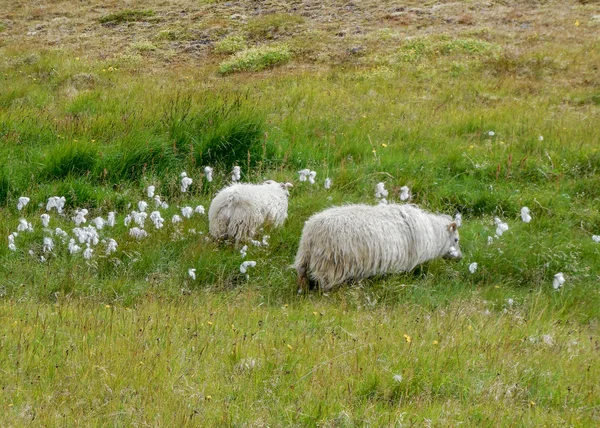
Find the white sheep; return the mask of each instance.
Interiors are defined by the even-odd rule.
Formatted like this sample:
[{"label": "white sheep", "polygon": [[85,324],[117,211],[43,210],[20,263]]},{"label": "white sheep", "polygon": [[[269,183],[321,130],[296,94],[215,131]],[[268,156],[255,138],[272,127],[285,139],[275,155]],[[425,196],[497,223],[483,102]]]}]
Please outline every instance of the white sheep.
[{"label": "white sheep", "polygon": [[289,183],[280,183],[270,180],[262,184],[233,184],[221,190],[212,201],[208,213],[210,234],[216,239],[221,240],[231,239],[236,242],[249,241],[263,224],[270,224],[277,228],[283,224],[287,217],[289,189],[293,185]]},{"label": "white sheep", "polygon": [[294,265],[298,274],[299,291],[307,288],[309,279],[318,282],[322,290],[329,291],[335,286],[352,279],[359,279],[381,274],[409,271],[419,264],[438,257],[458,260],[463,258],[458,245],[459,236],[456,223],[450,216],[433,214],[422,210],[412,204],[392,204],[372,206],[361,204],[330,208],[314,215],[305,223]]}]

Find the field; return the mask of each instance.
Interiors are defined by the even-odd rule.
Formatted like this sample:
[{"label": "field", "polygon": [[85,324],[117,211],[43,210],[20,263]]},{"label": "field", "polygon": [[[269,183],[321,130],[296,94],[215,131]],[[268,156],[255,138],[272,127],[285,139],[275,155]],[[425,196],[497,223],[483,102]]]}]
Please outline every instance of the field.
[{"label": "field", "polygon": [[[0,426],[93,426],[349,426],[456,425],[597,426],[600,422],[600,243],[593,239],[600,234],[600,4],[596,1],[348,1],[89,1],[42,0],[34,2],[0,0],[0,230],[5,243],[0,246]],[[461,261],[433,260],[410,272],[351,282],[331,292],[297,293],[293,261],[305,220],[324,208],[354,202],[376,204],[375,186],[383,181],[391,202],[400,202],[400,187],[409,186],[412,202],[435,213],[462,214]],[[230,182],[232,166],[240,165],[244,183],[271,179],[293,183],[285,227],[265,229],[269,245],[249,247],[243,259],[239,248],[209,239],[207,215],[196,213],[173,224],[182,207],[208,207],[215,194]],[[72,254],[68,249],[77,210],[87,209],[86,222],[116,212],[116,225],[98,230],[99,242]],[[162,213],[164,228],[145,221],[146,238],[136,239],[124,221],[141,200]],[[48,228],[41,223],[49,197],[65,196],[64,213],[51,209]],[[316,172],[316,184],[299,181],[298,171],[307,168]],[[146,191],[150,185],[167,205],[158,208]],[[496,237],[495,217],[507,223],[509,230]],[[247,276],[239,272],[243,260],[257,261]],[[181,172],[194,180],[186,192],[181,192]],[[522,222],[520,211],[525,206],[531,210],[531,223]],[[552,286],[557,272],[565,276],[562,288]],[[107,252],[109,238],[119,243],[115,252]],[[206,179],[205,166],[214,167],[213,181]],[[20,197],[31,198],[19,211]]]}]

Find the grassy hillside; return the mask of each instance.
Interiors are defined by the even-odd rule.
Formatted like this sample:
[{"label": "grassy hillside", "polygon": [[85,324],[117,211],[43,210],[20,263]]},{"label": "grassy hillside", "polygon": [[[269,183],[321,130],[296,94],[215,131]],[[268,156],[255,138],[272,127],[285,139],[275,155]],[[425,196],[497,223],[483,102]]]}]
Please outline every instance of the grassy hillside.
[{"label": "grassy hillside", "polygon": [[[18,232],[12,249],[0,244],[0,401],[2,425],[44,424],[201,425],[323,425],[330,426],[422,424],[594,425],[600,417],[599,379],[600,245],[591,238],[600,234],[600,73],[600,5],[593,1],[425,2],[292,2],[150,1],[73,3],[64,1],[0,2],[0,232],[7,238],[25,218],[34,230]],[[397,203],[401,186],[411,187],[412,202],[432,211],[463,215],[460,262],[433,261],[404,274],[373,278],[345,285],[333,293],[297,296],[292,263],[305,219],[324,208],[350,202],[376,203],[375,185],[383,182]],[[251,247],[243,260],[238,248],[209,240],[206,214],[172,223],[183,207],[208,206],[215,193],[230,182],[232,166],[240,165],[245,183],[270,179],[293,182],[288,220],[282,229],[267,229],[269,246]],[[102,228],[90,259],[68,251],[76,210],[84,208],[87,221],[116,212],[116,226]],[[146,219],[147,237],[137,240],[123,221],[144,200],[166,220],[160,230]],[[51,210],[48,229],[40,219],[51,196],[65,196],[64,214]],[[317,172],[315,185],[299,181],[297,171],[308,168]],[[168,207],[157,208],[146,187],[152,185]],[[508,223],[509,230],[496,238],[495,216]],[[242,260],[258,262],[246,277],[238,271]],[[560,290],[553,289],[553,276],[561,271],[567,280]],[[185,193],[179,187],[183,171],[194,181]],[[523,205],[530,208],[533,221],[524,224],[519,214]],[[203,167],[214,167],[214,181],[207,181]],[[118,242],[117,252],[107,254],[108,239]],[[21,211],[16,204],[23,195],[31,199]],[[334,181],[330,190],[323,187],[327,176]],[[68,232],[63,241],[54,228]],[[51,252],[43,239],[52,237]]]}]

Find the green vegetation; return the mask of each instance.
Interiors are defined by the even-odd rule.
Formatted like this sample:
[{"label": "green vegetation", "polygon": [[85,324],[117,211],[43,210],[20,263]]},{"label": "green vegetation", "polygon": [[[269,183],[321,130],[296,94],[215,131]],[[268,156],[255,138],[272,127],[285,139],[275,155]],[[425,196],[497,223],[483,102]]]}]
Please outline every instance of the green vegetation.
[{"label": "green vegetation", "polygon": [[155,16],[155,12],[151,10],[125,10],[110,14],[109,14],[98,19],[101,24],[114,25],[131,22],[143,21],[147,18]]},{"label": "green vegetation", "polygon": [[238,52],[229,59],[221,63],[218,70],[222,74],[227,74],[244,71],[259,71],[286,63],[291,59],[292,54],[289,48],[285,45],[279,45],[275,46],[262,46],[249,48]]},{"label": "green vegetation", "polygon": [[[0,55],[0,229],[4,242],[0,247],[0,426],[65,425],[257,426],[458,425],[595,426],[599,417],[600,244],[591,238],[600,234],[600,152],[597,144],[600,114],[598,27],[590,17],[600,13],[596,6],[559,2],[515,2],[510,10],[492,4],[465,17],[461,2],[434,9],[412,0],[400,11],[374,0],[342,5],[332,1],[291,14],[290,4],[270,4],[267,12],[244,0],[233,5],[220,1],[197,2],[186,8],[151,1],[148,5],[161,19],[116,29],[96,24],[101,9],[109,25],[152,18],[154,13],[127,18],[113,6],[94,1],[88,9],[59,2],[11,7],[11,24],[4,29]],[[391,201],[398,201],[400,186],[410,186],[413,202],[431,211],[463,215],[461,238],[462,262],[435,260],[406,273],[373,278],[345,285],[327,296],[316,291],[298,296],[292,264],[305,220],[320,209],[352,202],[373,203],[376,183],[384,181]],[[244,260],[238,248],[210,240],[206,214],[171,222],[183,207],[209,206],[214,195],[230,182],[233,165],[240,165],[244,182],[291,181],[288,219],[283,228],[262,230],[258,239],[270,234],[269,246],[249,247]],[[75,209],[87,208],[87,223],[116,211],[116,225],[104,227],[89,259],[81,251],[71,254],[57,227],[73,236]],[[145,220],[146,238],[135,239],[124,219],[143,199],[165,219],[162,229]],[[64,214],[51,210],[48,229],[40,219],[51,196],[65,196]],[[306,167],[317,172],[315,185],[298,181],[297,171]],[[22,218],[31,223],[33,231],[18,231],[13,252],[8,245]],[[494,216],[508,223],[510,229],[497,238]],[[90,33],[83,47],[80,31],[65,31],[84,23]],[[561,271],[567,280],[560,290],[553,289],[553,277]],[[194,181],[185,194],[180,189],[183,170]],[[136,40],[152,40],[153,51],[134,49]],[[149,184],[167,205],[159,208],[147,192]],[[257,261],[246,277],[238,270],[243,260]],[[523,205],[530,208],[533,221],[524,224],[519,215]],[[20,212],[16,206],[20,196],[32,198]],[[107,255],[108,238],[119,243],[116,251]],[[213,182],[206,180],[204,166],[214,167]],[[329,191],[322,186],[327,176],[334,181]],[[47,237],[54,239],[52,251],[43,245]]]}]

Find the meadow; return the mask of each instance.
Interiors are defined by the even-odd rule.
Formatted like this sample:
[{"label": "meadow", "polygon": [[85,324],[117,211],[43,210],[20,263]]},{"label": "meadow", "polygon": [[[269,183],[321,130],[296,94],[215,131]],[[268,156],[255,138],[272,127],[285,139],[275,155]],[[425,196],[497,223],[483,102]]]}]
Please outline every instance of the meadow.
[{"label": "meadow", "polygon": [[[350,2],[94,1],[78,6],[68,1],[0,2],[0,231],[5,240],[0,253],[0,425],[305,426],[499,425],[596,426],[600,417],[600,244],[592,238],[600,234],[600,5],[595,1],[407,2],[375,1]],[[436,213],[462,214],[461,261],[434,260],[404,274],[377,277],[347,284],[330,293],[297,293],[293,261],[305,220],[324,208],[354,202],[376,204],[375,187],[383,181],[391,202],[400,202],[400,187],[410,187],[411,202]],[[288,218],[282,229],[265,229],[269,245],[249,246],[245,259],[236,247],[209,239],[207,216],[198,213],[173,224],[182,207],[209,207],[212,197],[231,181],[231,169],[240,165],[243,182],[291,181]],[[54,229],[62,228],[72,239],[76,210],[86,208],[86,222],[116,212],[116,225],[102,227],[90,258],[73,252]],[[141,201],[162,214],[164,226],[158,230],[147,218],[145,238],[132,237],[124,219]],[[65,196],[64,213],[45,209],[49,197]],[[299,181],[298,171],[307,168],[316,172],[316,184]],[[11,250],[8,236],[17,230],[23,218],[33,229],[18,232]],[[509,224],[507,231],[496,237],[495,217]],[[257,261],[247,276],[239,271],[243,260]],[[531,210],[532,222],[522,222],[520,212],[525,205]],[[193,180],[186,192],[181,191],[182,171]],[[148,186],[168,205],[157,209]],[[558,290],[552,282],[559,271],[566,279]],[[118,242],[116,252],[107,253],[107,239]],[[21,196],[31,198],[21,210],[16,207]],[[205,175],[206,165],[214,168],[212,182]],[[41,223],[44,212],[50,215],[48,228]],[[53,238],[51,251],[43,240]]]}]

